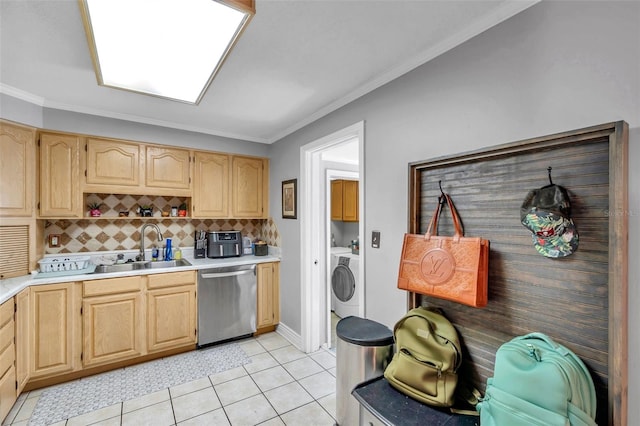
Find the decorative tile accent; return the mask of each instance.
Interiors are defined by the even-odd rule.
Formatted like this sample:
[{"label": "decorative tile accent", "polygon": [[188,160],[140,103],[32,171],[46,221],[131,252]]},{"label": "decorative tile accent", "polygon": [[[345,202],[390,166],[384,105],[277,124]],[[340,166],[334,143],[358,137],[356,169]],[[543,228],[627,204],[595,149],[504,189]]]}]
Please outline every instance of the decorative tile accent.
[{"label": "decorative tile accent", "polygon": [[[194,243],[194,234],[196,230],[211,231],[241,231],[243,235],[253,239],[263,239],[269,246],[281,247],[280,236],[273,218],[264,219],[198,219],[171,217],[162,217],[161,212],[171,212],[171,207],[190,202],[189,198],[181,197],[111,194],[86,194],[86,203],[101,203],[102,216],[98,219],[66,219],[47,221],[45,225],[45,242],[50,234],[60,234],[60,247],[52,248],[45,244],[45,254],[74,253],[125,250],[139,250],[140,230],[145,223],[156,223],[160,228],[164,238],[171,238],[174,247],[192,247]],[[138,206],[153,206],[153,216],[142,218],[137,214]],[[153,231],[148,231],[145,240],[145,249],[151,248],[157,241]],[[130,212],[128,217],[117,217],[120,211]],[[90,216],[87,209],[86,215]]]},{"label": "decorative tile accent", "polygon": [[281,238],[277,226],[272,217],[269,217],[263,224],[261,232],[261,238],[265,240],[268,245],[276,247],[282,247],[281,242]]},{"label": "decorative tile accent", "polygon": [[[128,250],[135,250],[139,249],[141,227],[146,223],[155,223],[159,226],[164,238],[171,238],[174,247],[192,247],[194,243],[194,234],[196,230],[211,231],[241,231],[243,235],[253,239],[260,238],[266,241],[269,245],[278,247],[280,243],[280,237],[272,217],[266,220],[254,219],[249,220],[245,219],[241,220],[230,219],[226,220],[178,218],[147,218],[129,217],[125,218],[106,217],[99,219],[80,219],[72,220],[66,219],[47,221],[45,227],[45,242],[50,234],[60,234],[60,247],[54,248],[48,247],[45,243],[45,254],[52,254]],[[145,249],[149,249],[158,242],[154,230],[147,230],[145,237]]]}]

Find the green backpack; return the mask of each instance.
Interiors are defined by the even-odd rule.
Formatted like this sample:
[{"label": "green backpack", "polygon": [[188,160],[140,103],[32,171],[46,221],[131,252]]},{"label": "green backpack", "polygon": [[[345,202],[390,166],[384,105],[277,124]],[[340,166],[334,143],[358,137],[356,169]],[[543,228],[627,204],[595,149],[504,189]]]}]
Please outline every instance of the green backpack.
[{"label": "green backpack", "polygon": [[596,396],[593,380],[582,360],[569,349],[557,343],[543,333],[533,333],[515,338],[501,345],[496,354],[494,376],[488,379],[485,395],[476,407],[479,412],[482,426],[577,426],[595,426],[596,404]]},{"label": "green backpack", "polygon": [[419,307],[411,310],[394,325],[395,352],[392,362],[385,368],[384,376],[391,385],[401,392],[419,401],[432,406],[449,407],[454,404],[454,394],[458,380],[457,371],[462,362],[460,342],[457,332],[451,323],[441,314]]}]

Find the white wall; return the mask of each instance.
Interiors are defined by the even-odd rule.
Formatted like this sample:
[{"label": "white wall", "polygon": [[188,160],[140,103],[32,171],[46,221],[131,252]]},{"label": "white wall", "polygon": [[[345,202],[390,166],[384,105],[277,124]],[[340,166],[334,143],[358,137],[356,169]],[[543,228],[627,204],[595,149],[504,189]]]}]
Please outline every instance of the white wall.
[{"label": "white wall", "polygon": [[5,119],[40,128],[51,130],[130,140],[134,141],[169,145],[239,154],[259,156],[267,156],[268,146],[264,144],[180,130],[134,122],[67,111],[46,108],[0,93],[0,117]]},{"label": "white wall", "polygon": [[0,93],[0,118],[39,128],[42,128],[43,118],[42,107],[37,104],[18,99],[7,95],[3,93]]},{"label": "white wall", "polygon": [[[408,163],[623,119],[630,124],[629,259],[639,259],[640,222],[640,172],[636,166],[640,155],[640,2],[610,1],[566,2],[542,2],[447,53],[272,145],[269,154],[272,160],[271,191],[271,210],[279,208],[279,190],[282,179],[300,178],[299,150],[301,146],[361,120],[365,120],[365,236],[361,236],[361,249],[366,250],[366,311],[369,318],[390,326],[406,311],[405,294],[395,288],[403,233],[407,230]],[[301,333],[300,290],[300,221],[283,221],[276,214],[275,218],[282,237],[281,292],[282,322],[293,331]],[[640,323],[638,282],[640,263],[629,261],[629,284],[629,371],[629,419],[640,419],[640,405],[632,402],[640,399],[640,333],[635,325]],[[370,231],[381,230],[381,249],[370,248]]]}]

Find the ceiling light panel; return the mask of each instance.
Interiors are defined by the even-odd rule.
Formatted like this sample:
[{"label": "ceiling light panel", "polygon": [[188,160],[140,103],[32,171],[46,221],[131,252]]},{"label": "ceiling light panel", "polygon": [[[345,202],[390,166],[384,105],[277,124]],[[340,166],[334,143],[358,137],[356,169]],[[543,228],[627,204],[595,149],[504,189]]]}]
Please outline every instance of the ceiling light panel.
[{"label": "ceiling light panel", "polygon": [[222,2],[211,0],[80,0],[80,6],[99,84],[106,86],[192,103],[198,103],[241,32],[253,14],[253,0],[249,2],[229,0],[233,7]]}]

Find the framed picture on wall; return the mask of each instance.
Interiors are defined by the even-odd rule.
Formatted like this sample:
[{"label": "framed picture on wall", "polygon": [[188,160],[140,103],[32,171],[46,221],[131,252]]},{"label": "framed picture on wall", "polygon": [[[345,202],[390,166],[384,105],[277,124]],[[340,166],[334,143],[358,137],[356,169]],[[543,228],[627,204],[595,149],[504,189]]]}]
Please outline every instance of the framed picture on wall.
[{"label": "framed picture on wall", "polygon": [[290,179],[282,182],[282,218],[293,219],[297,219],[297,179]]}]

